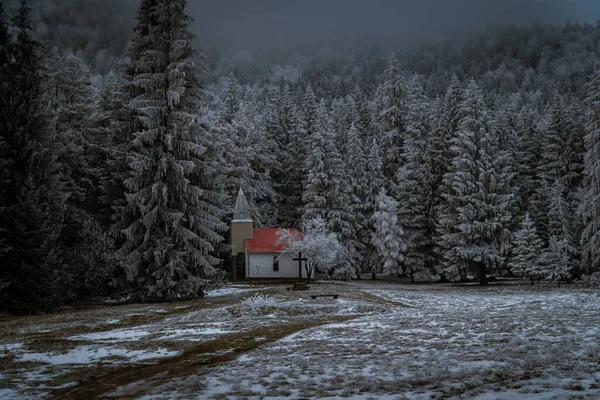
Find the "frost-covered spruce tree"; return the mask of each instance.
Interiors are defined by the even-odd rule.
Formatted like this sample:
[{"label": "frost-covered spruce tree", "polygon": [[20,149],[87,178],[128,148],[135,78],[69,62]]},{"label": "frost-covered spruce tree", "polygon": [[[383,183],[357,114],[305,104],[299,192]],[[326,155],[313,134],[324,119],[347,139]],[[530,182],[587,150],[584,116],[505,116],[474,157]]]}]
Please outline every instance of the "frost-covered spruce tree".
[{"label": "frost-covered spruce tree", "polygon": [[92,160],[92,142],[96,134],[103,134],[96,131],[97,115],[95,93],[91,86],[90,74],[84,62],[73,55],[62,56],[55,47],[46,64],[46,75],[43,86],[44,98],[51,120],[51,128],[55,137],[54,143],[57,159],[61,167],[61,174],[65,189],[69,194],[67,216],[69,225],[75,225],[77,231],[82,222],[80,214],[83,209],[95,213],[98,203],[93,197],[98,194],[93,192],[91,182],[95,181],[95,175],[101,173],[93,168],[90,164]]},{"label": "frost-covered spruce tree", "polygon": [[[374,272],[377,268],[378,263],[377,256],[377,252],[371,240],[371,238],[375,231],[374,222],[372,217],[375,211],[377,203],[377,198],[384,182],[383,167],[380,151],[377,139],[373,138],[367,150],[367,189],[366,196],[363,207],[363,211],[365,218],[364,222],[365,238],[369,242],[365,243],[365,259],[367,266]],[[375,278],[375,272],[372,277]]]},{"label": "frost-covered spruce tree", "polygon": [[359,277],[361,267],[364,263],[365,254],[365,250],[370,241],[370,234],[366,228],[368,224],[367,218],[365,215],[369,187],[368,168],[368,163],[362,139],[361,124],[359,119],[352,123],[348,133],[345,160],[345,170],[349,179],[351,208],[353,213],[353,219],[354,231],[356,234],[356,258],[355,268]]},{"label": "frost-covered spruce tree", "polygon": [[551,281],[556,281],[560,288],[560,281],[568,279],[571,275],[569,272],[569,265],[568,244],[565,239],[561,239],[551,236],[550,239],[548,248],[544,250],[542,260],[544,268],[542,277]]},{"label": "frost-covered spruce tree", "polygon": [[193,36],[188,29],[190,20],[185,12],[186,0],[150,0],[141,2],[139,25],[135,30],[134,43],[140,46],[130,53],[129,76],[132,95],[126,107],[134,111],[139,122],[133,141],[134,152],[130,160],[131,173],[125,184],[128,189],[125,213],[126,228],[122,230],[126,239],[119,251],[121,263],[134,296],[141,300],[158,301],[193,298],[203,295],[206,281],[215,275],[214,267],[219,261],[214,255],[225,228],[221,221],[224,214],[222,207],[223,197],[215,184],[218,180],[219,165],[214,147],[215,140],[198,123],[199,98],[200,90],[192,44]]},{"label": "frost-covered spruce tree", "polygon": [[325,194],[327,209],[326,219],[328,228],[339,236],[342,245],[346,248],[345,257],[341,257],[333,275],[345,279],[357,277],[355,266],[360,260],[360,251],[362,246],[358,240],[356,229],[359,225],[353,208],[352,193],[352,186],[349,173],[342,158],[337,137],[332,135],[333,128],[326,130],[325,142],[326,170],[328,178],[328,183]]},{"label": "frost-covered spruce tree", "polygon": [[566,103],[565,99],[559,95],[555,95],[552,100],[549,110],[550,114],[546,132],[545,133],[543,147],[543,159],[540,168],[540,172],[543,178],[548,182],[553,182],[557,179],[561,180],[567,190],[571,189],[574,181],[577,181],[581,172],[581,157],[579,143],[582,139],[577,137],[578,130],[576,122]]},{"label": "frost-covered spruce tree", "polygon": [[511,219],[510,206],[512,195],[503,178],[501,171],[502,160],[498,158],[498,146],[489,126],[488,111],[483,99],[483,93],[475,81],[471,80],[465,93],[465,99],[461,104],[461,120],[458,131],[458,135],[452,142],[452,149],[455,154],[449,171],[445,174],[444,182],[449,191],[443,194],[445,201],[449,206],[441,216],[439,221],[442,233],[440,245],[444,260],[442,272],[452,279],[458,279],[465,276],[471,271],[477,273],[481,284],[487,284],[486,274],[489,270],[501,266],[504,260],[502,253],[509,239],[509,233],[506,228]]},{"label": "frost-covered spruce tree", "polygon": [[354,100],[351,96],[345,96],[347,97],[333,99],[331,106],[331,113],[332,122],[336,139],[341,154],[344,158],[348,143],[347,142],[348,138],[347,135],[353,122],[356,120],[357,115],[356,106]]},{"label": "frost-covered spruce tree", "polygon": [[[452,201],[446,199],[444,195],[450,191],[443,179],[451,165],[454,154],[452,150],[452,141],[456,138],[461,116],[460,107],[464,97],[464,92],[461,82],[454,74],[444,97],[434,109],[438,113],[434,117],[434,126],[428,139],[428,147],[431,160],[431,187],[433,203],[433,209],[432,218],[435,223],[436,227],[433,233],[434,250],[437,261],[435,269],[445,278],[444,270],[460,263],[456,256],[455,247],[457,243],[449,234],[454,232],[455,220],[457,212]],[[447,258],[454,252],[453,258]]]},{"label": "frost-covered spruce tree", "polygon": [[566,189],[564,185],[560,180],[556,180],[552,185],[548,187],[545,196],[549,199],[548,222],[548,235],[566,244],[564,249],[569,259],[569,265],[573,266],[572,262],[576,259],[578,250],[576,246],[575,237],[573,230],[573,214],[575,214],[565,197],[565,193]]},{"label": "frost-covered spruce tree", "polygon": [[373,122],[376,128],[376,133],[382,145],[382,155],[384,166],[384,172],[386,177],[389,181],[393,181],[399,165],[405,133],[404,122],[406,89],[399,62],[393,54],[390,58],[388,66],[384,74],[384,80],[375,93],[375,113],[373,117]]},{"label": "frost-covered spruce tree", "polygon": [[[542,158],[539,168],[539,175],[542,181],[535,198],[535,202],[540,208],[539,213],[549,215],[552,205],[549,201],[551,197],[547,195],[548,190],[558,181],[562,186],[562,193],[566,207],[574,210],[578,208],[579,197],[578,193],[582,170],[582,130],[578,122],[578,118],[572,110],[572,104],[578,103],[572,99],[567,99],[555,94],[550,105],[548,119],[543,138],[543,151]],[[572,232],[577,231],[578,226],[574,213],[567,213],[563,221]],[[570,248],[575,247],[575,243],[572,239],[566,238]],[[548,224],[548,232],[550,232],[550,220],[545,218],[544,222]],[[568,253],[575,260],[577,251]]]},{"label": "frost-covered spruce tree", "polygon": [[303,121],[294,104],[290,87],[286,85],[277,93],[273,93],[267,104],[267,131],[276,146],[275,152],[277,156],[278,166],[273,172],[273,178],[275,189],[277,193],[279,210],[278,217],[278,226],[298,227],[302,211],[301,205],[302,183],[297,181],[298,177],[302,174],[302,155],[300,145],[305,138]]},{"label": "frost-covered spruce tree", "polygon": [[495,124],[495,131],[498,138],[498,151],[502,153],[502,157],[504,161],[501,167],[505,183],[512,188],[511,191],[514,195],[510,211],[513,217],[512,222],[509,227],[510,230],[517,230],[522,217],[527,211],[523,210],[527,201],[522,189],[527,185],[527,178],[522,175],[525,170],[521,139],[525,134],[522,127],[519,123],[519,115],[516,96],[512,96],[506,105],[494,114]]},{"label": "frost-covered spruce tree", "polygon": [[373,279],[375,279],[375,274],[380,271],[388,275],[390,279],[392,275],[400,272],[401,268],[400,263],[404,262],[404,253],[406,250],[406,244],[402,227],[399,225],[397,215],[397,204],[395,200],[386,194],[385,189],[382,188],[377,198],[376,208],[372,218],[373,219],[374,231],[371,240],[376,249],[378,257],[379,265],[373,269]]},{"label": "frost-covered spruce tree", "polygon": [[431,241],[434,227],[430,217],[433,204],[433,197],[431,187],[432,178],[430,153],[428,147],[428,136],[430,132],[427,101],[418,77],[414,75],[409,82],[408,86],[406,126],[406,137],[403,145],[402,158],[402,164],[397,173],[397,185],[395,189],[395,196],[399,204],[399,220],[404,230],[407,242],[407,249],[404,264],[404,271],[414,282],[414,274],[426,270],[426,262],[430,261],[432,245]]},{"label": "frost-covered spruce tree", "polygon": [[586,112],[585,135],[585,152],[584,173],[585,178],[580,212],[584,228],[581,235],[582,255],[582,268],[587,275],[600,269],[600,60],[596,62],[593,75],[588,87],[588,95],[585,102],[587,108]]},{"label": "frost-covered spruce tree", "polygon": [[304,188],[304,181],[306,174],[306,170],[302,161],[307,158],[308,142],[306,131],[306,124],[301,113],[300,113],[295,105],[292,105],[289,112],[289,125],[286,143],[286,147],[282,153],[286,157],[281,159],[282,169],[283,173],[280,186],[281,190],[280,207],[284,210],[286,210],[287,220],[281,222],[281,226],[300,227],[300,222],[303,212],[302,196]]},{"label": "frost-covered spruce tree", "polygon": [[514,234],[514,239],[512,243],[512,255],[509,266],[513,274],[530,280],[533,286],[534,280],[542,277],[543,269],[541,256],[543,243],[538,234],[534,224],[529,215],[527,213],[521,224],[521,229]]},{"label": "frost-covered spruce tree", "polygon": [[[12,21],[12,28],[8,37],[0,38],[11,43],[0,43],[0,51],[6,58],[1,66],[0,88],[1,100],[0,141],[5,141],[0,151],[2,155],[2,189],[0,209],[0,282],[0,310],[26,314],[52,311],[70,297],[70,282],[65,277],[65,266],[62,261],[63,244],[60,240],[65,198],[59,168],[53,148],[53,136],[42,102],[42,79],[40,44],[35,40],[32,29],[31,9],[25,0],[21,0],[17,12]],[[4,36],[2,22],[0,22],[0,35]]]},{"label": "frost-covered spruce tree", "polygon": [[463,100],[464,95],[462,85],[457,76],[453,75],[449,86],[439,108],[439,115],[436,116],[434,123],[435,124],[429,137],[429,145],[432,162],[432,170],[436,192],[434,193],[434,197],[438,197],[443,184],[443,177],[448,170],[453,156],[451,148],[451,140],[456,137],[456,133],[460,122],[460,105]]},{"label": "frost-covered spruce tree", "polygon": [[317,106],[314,128],[310,138],[310,150],[305,162],[305,166],[307,173],[307,183],[302,196],[302,200],[304,205],[303,221],[307,221],[318,217],[325,218],[327,214],[327,192],[329,185],[329,179],[326,167],[326,140],[334,135],[332,133],[328,133],[331,128],[327,108],[323,99]]}]

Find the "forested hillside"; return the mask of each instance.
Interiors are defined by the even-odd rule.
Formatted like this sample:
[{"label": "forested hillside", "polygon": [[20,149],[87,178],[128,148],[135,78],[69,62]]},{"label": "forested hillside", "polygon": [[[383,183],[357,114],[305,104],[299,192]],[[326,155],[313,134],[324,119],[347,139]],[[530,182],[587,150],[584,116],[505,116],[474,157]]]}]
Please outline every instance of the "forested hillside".
[{"label": "forested hillside", "polygon": [[409,275],[414,279],[429,279],[433,274],[452,281],[477,276],[483,284],[488,276],[511,276],[558,281],[590,275],[600,268],[600,66],[594,70],[600,38],[600,26],[569,24],[562,26],[498,27],[453,36],[444,41],[393,49],[377,47],[325,51],[318,49],[246,56],[227,54],[194,39],[184,0],[151,0],[91,3],[54,0],[0,4],[0,309],[14,313],[47,312],[76,298],[111,295],[134,301],[158,301],[197,298],[226,275],[228,262],[227,230],[238,188],[247,194],[257,226],[299,227],[306,221],[321,217],[346,249],[328,273],[337,279],[355,279],[365,272]]}]

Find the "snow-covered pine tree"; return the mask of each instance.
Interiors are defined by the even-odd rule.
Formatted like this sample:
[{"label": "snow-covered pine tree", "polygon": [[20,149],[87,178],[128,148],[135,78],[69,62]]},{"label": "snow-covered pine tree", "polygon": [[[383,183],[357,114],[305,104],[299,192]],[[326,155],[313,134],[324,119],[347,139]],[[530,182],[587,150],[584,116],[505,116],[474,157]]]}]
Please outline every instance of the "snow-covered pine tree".
[{"label": "snow-covered pine tree", "polygon": [[93,183],[96,176],[100,171],[94,170],[90,164],[92,148],[91,140],[94,136],[96,120],[98,113],[95,106],[95,94],[91,86],[89,71],[83,61],[72,54],[65,56],[60,54],[55,47],[46,65],[46,75],[43,85],[44,100],[52,121],[51,125],[55,138],[54,142],[56,155],[61,168],[61,174],[65,191],[69,194],[66,223],[71,226],[68,242],[73,242],[73,236],[80,228],[83,218],[82,211],[94,211],[97,207]]},{"label": "snow-covered pine tree", "polygon": [[369,100],[363,91],[362,91],[358,86],[354,88],[352,95],[356,105],[356,111],[363,131],[364,139],[370,139],[372,135],[371,134],[370,129],[372,125],[372,116],[373,118],[371,107]]},{"label": "snow-covered pine tree", "polygon": [[569,262],[568,247],[569,245],[565,239],[561,239],[551,236],[549,241],[549,245],[547,249],[545,249],[542,257],[544,269],[544,278],[552,281],[556,281],[560,288],[560,281],[568,279],[571,275],[569,272]]},{"label": "snow-covered pine tree", "polygon": [[375,114],[373,118],[373,122],[376,128],[376,135],[378,136],[384,152],[382,156],[384,165],[384,174],[389,182],[393,181],[399,166],[405,133],[405,120],[404,122],[406,89],[402,73],[399,62],[393,54],[390,58],[388,66],[384,74],[384,80],[377,90],[375,97]]},{"label": "snow-covered pine tree", "polygon": [[527,213],[521,224],[521,228],[514,235],[514,239],[512,243],[512,251],[509,266],[514,275],[531,280],[532,286],[535,279],[543,278],[542,274],[544,270],[541,257],[543,243],[538,234],[534,224],[529,215]]},{"label": "snow-covered pine tree", "polygon": [[281,226],[292,227],[300,227],[300,221],[303,211],[302,194],[303,194],[306,172],[305,166],[302,161],[307,158],[308,142],[306,130],[306,123],[302,114],[298,110],[296,106],[292,105],[289,111],[289,124],[285,150],[282,152],[286,157],[281,159],[283,174],[281,184],[281,193],[282,195],[280,205],[282,209],[286,210],[287,220],[281,221]]},{"label": "snow-covered pine tree", "polygon": [[[543,153],[538,172],[542,183],[538,189],[535,199],[535,203],[539,208],[539,212],[545,216],[543,220],[547,227],[546,231],[549,237],[553,236],[560,241],[565,240],[567,244],[565,249],[571,267],[576,267],[579,252],[576,237],[579,227],[574,210],[578,209],[579,197],[579,185],[581,180],[582,168],[581,129],[574,114],[573,109],[562,96],[555,94],[551,101],[545,134],[543,138]],[[568,103],[575,104],[574,100],[570,99]]]},{"label": "snow-covered pine tree", "polygon": [[568,258],[569,262],[569,266],[573,267],[578,254],[578,250],[572,225],[573,223],[573,214],[575,214],[565,196],[566,189],[564,183],[557,179],[553,184],[548,187],[545,195],[548,199],[549,203],[548,218],[548,235],[565,244],[564,251]]},{"label": "snow-covered pine tree", "polygon": [[432,170],[435,186],[435,190],[434,197],[438,198],[443,184],[443,177],[448,170],[453,156],[451,148],[451,142],[456,136],[460,121],[460,105],[463,100],[464,95],[462,85],[457,76],[453,75],[450,84],[442,101],[438,116],[436,116],[434,123],[435,125],[429,137],[429,146],[432,160],[433,172]]},{"label": "snow-covered pine tree", "polygon": [[325,101],[321,100],[317,107],[314,126],[314,130],[310,138],[310,150],[305,162],[305,166],[307,173],[307,183],[302,198],[304,205],[303,221],[307,221],[319,217],[324,219],[327,214],[327,189],[330,185],[326,167],[326,140],[334,135],[330,132],[331,126],[326,106]]},{"label": "snow-covered pine tree", "polygon": [[377,139],[373,138],[368,146],[367,153],[367,191],[363,207],[363,211],[365,218],[363,226],[368,243],[366,243],[365,254],[364,258],[368,267],[373,271],[372,277],[375,279],[375,272],[378,267],[377,252],[371,240],[372,236],[375,231],[374,221],[372,217],[375,211],[377,203],[377,198],[384,182],[383,167],[380,151]]},{"label": "snow-covered pine tree", "polygon": [[532,218],[536,223],[539,228],[539,234],[543,241],[547,244],[549,239],[548,230],[548,218],[549,200],[546,196],[547,189],[547,185],[554,183],[556,176],[553,180],[551,175],[542,172],[545,161],[548,157],[545,153],[545,144],[547,140],[546,134],[549,128],[551,117],[549,110],[543,109],[540,113],[535,115],[532,123],[530,135],[525,136],[525,150],[527,154],[526,174],[530,177],[528,199],[529,204],[528,210]]},{"label": "snow-covered pine tree", "polygon": [[224,98],[222,102],[221,106],[219,110],[220,118],[223,122],[231,124],[233,120],[239,112],[239,106],[240,100],[238,94],[239,89],[239,85],[237,80],[232,70],[228,76],[227,85]]},{"label": "snow-covered pine tree", "polygon": [[452,190],[445,185],[444,178],[452,162],[454,155],[452,148],[452,141],[456,138],[461,116],[460,107],[464,97],[464,91],[461,83],[457,76],[453,75],[449,86],[443,99],[434,109],[439,114],[434,117],[434,126],[429,137],[428,147],[431,160],[431,190],[434,203],[433,207],[432,219],[435,223],[436,227],[433,234],[434,250],[437,260],[436,270],[445,280],[444,270],[456,264],[460,263],[455,254],[452,258],[448,259],[451,253],[455,253],[455,247],[458,243],[454,240],[446,242],[451,239],[450,233],[455,231],[453,227],[458,223],[453,219],[457,214],[454,204],[445,198],[445,194]]},{"label": "snow-covered pine tree", "polygon": [[302,181],[297,181],[298,177],[302,175],[302,153],[298,154],[302,147],[305,136],[305,129],[304,122],[293,101],[290,87],[286,84],[280,91],[272,96],[267,105],[267,131],[276,146],[275,153],[278,159],[278,168],[273,173],[273,180],[278,199],[278,225],[286,227],[299,227],[299,220],[302,212],[301,203]]},{"label": "snow-covered pine tree", "polygon": [[519,188],[516,201],[518,207],[521,214],[529,213],[532,219],[536,221],[536,226],[541,227],[539,221],[534,218],[536,214],[531,201],[537,190],[539,180],[537,174],[537,167],[541,158],[541,151],[538,140],[537,132],[534,128],[534,122],[538,116],[538,112],[530,107],[523,106],[518,110],[504,110],[508,113],[517,113],[511,117],[516,118],[515,125],[515,129],[517,136],[515,145],[516,149],[515,165],[517,169],[516,184]]},{"label": "snow-covered pine tree", "polygon": [[404,253],[406,250],[406,244],[402,227],[399,225],[397,215],[397,204],[395,200],[386,194],[385,189],[382,188],[377,198],[376,208],[372,217],[373,219],[374,231],[371,240],[376,249],[379,263],[373,270],[373,277],[380,271],[388,275],[390,280],[392,275],[400,272],[401,268],[400,263],[404,262]]},{"label": "snow-covered pine tree", "polygon": [[406,135],[403,146],[401,159],[402,163],[398,170],[396,179],[398,183],[395,189],[395,197],[399,204],[399,221],[404,230],[407,243],[407,249],[404,264],[404,271],[414,281],[414,274],[426,270],[426,265],[431,263],[432,240],[434,225],[430,217],[433,205],[431,161],[428,146],[428,137],[430,130],[428,112],[428,103],[418,76],[414,75],[409,81],[408,85],[406,125]]},{"label": "snow-covered pine tree", "polygon": [[334,133],[333,126],[326,130],[324,140],[326,160],[325,169],[328,179],[325,195],[327,207],[326,219],[328,228],[333,232],[338,234],[341,243],[346,248],[345,257],[340,257],[340,261],[334,272],[334,276],[345,279],[356,278],[356,265],[360,260],[360,250],[362,246],[358,240],[356,229],[360,225],[357,220],[357,215],[354,211],[352,197],[352,186],[349,173],[342,158],[339,144],[339,139]]},{"label": "snow-covered pine tree", "polygon": [[122,231],[126,239],[119,251],[121,262],[135,297],[142,300],[157,301],[193,298],[203,295],[206,281],[215,275],[214,267],[219,261],[214,255],[226,226],[220,221],[224,214],[222,207],[223,198],[217,186],[220,170],[214,138],[198,124],[199,96],[199,84],[192,46],[193,35],[188,30],[190,19],[185,12],[186,0],[150,0],[141,2],[139,24],[135,31],[134,47],[127,70],[132,72],[128,77],[133,96],[126,106],[137,114],[138,130],[134,132],[133,146],[135,150],[130,160],[131,176],[124,182],[128,189],[124,221],[128,226]]},{"label": "snow-covered pine tree", "polygon": [[359,119],[352,123],[347,136],[347,144],[345,154],[345,170],[350,182],[350,189],[351,208],[353,211],[354,229],[357,237],[355,267],[357,276],[360,276],[361,268],[364,264],[365,252],[366,247],[370,244],[370,239],[371,235],[366,228],[368,224],[364,213],[369,189],[368,162],[362,139],[363,135],[360,129],[362,126]]},{"label": "snow-covered pine tree", "polygon": [[495,113],[494,118],[494,127],[498,140],[498,151],[503,154],[504,165],[501,165],[503,177],[505,184],[513,188],[511,190],[514,195],[510,211],[513,217],[511,224],[507,227],[512,231],[517,231],[522,215],[527,212],[522,210],[527,202],[527,200],[524,196],[522,186],[526,186],[526,180],[521,177],[525,169],[523,161],[524,157],[522,150],[521,138],[524,136],[524,132],[520,132],[519,119],[519,115],[516,96],[511,96],[510,100]]},{"label": "snow-covered pine tree", "polygon": [[440,245],[443,257],[442,272],[452,279],[458,279],[467,275],[470,270],[478,275],[481,284],[487,284],[486,274],[492,269],[501,266],[504,260],[502,252],[508,241],[510,235],[506,227],[511,218],[510,209],[512,194],[503,179],[501,168],[503,161],[497,150],[498,146],[489,126],[488,111],[483,99],[483,93],[475,81],[471,80],[465,93],[465,98],[460,107],[461,120],[459,125],[458,136],[452,140],[452,148],[454,155],[450,169],[444,178],[444,182],[449,191],[443,194],[447,206],[440,216],[439,224],[442,232]]},{"label": "snow-covered pine tree", "polygon": [[304,114],[304,120],[306,124],[306,132],[309,137],[311,136],[315,129],[316,118],[317,112],[317,108],[319,103],[310,84],[306,88],[304,96],[302,102],[302,110]]},{"label": "snow-covered pine tree", "polygon": [[60,240],[65,197],[62,188],[56,157],[52,152],[53,140],[42,103],[42,85],[40,45],[34,38],[32,30],[31,10],[25,0],[21,0],[13,22],[14,41],[4,50],[9,57],[2,66],[2,72],[9,74],[0,79],[3,106],[1,126],[2,134],[11,133],[4,138],[3,159],[4,166],[3,181],[3,211],[0,215],[0,242],[2,246],[0,253],[0,309],[15,313],[30,313],[51,311],[68,299],[70,286],[68,280],[64,279],[64,266],[62,262],[62,250]]},{"label": "snow-covered pine tree", "polygon": [[104,116],[103,114],[104,125],[112,135],[111,140],[103,145],[107,159],[104,164],[108,174],[103,183],[103,203],[112,210],[110,232],[120,246],[124,241],[122,230],[127,228],[133,221],[132,217],[127,208],[127,201],[123,194],[129,190],[124,183],[130,174],[129,159],[133,157],[135,132],[143,129],[142,116],[137,107],[131,107],[130,102],[139,96],[144,95],[145,88],[137,81],[139,76],[151,72],[150,57],[144,55],[149,46],[148,39],[156,23],[154,15],[158,0],[141,0],[137,13],[133,34],[125,54],[125,61],[123,65],[123,76],[118,78],[109,88],[113,90],[103,100]]},{"label": "snow-covered pine tree", "polygon": [[573,181],[578,179],[580,172],[580,155],[575,147],[575,142],[577,142],[573,136],[577,130],[573,117],[570,113],[564,98],[557,93],[552,99],[549,109],[549,119],[544,138],[542,161],[539,172],[546,181],[551,183],[558,179],[564,184],[567,190],[570,188]]},{"label": "snow-covered pine tree", "polygon": [[588,92],[586,100],[585,147],[586,151],[585,155],[584,170],[585,181],[584,181],[582,201],[579,212],[584,226],[581,237],[582,253],[582,268],[587,275],[600,269],[600,60],[598,60],[588,87]]}]

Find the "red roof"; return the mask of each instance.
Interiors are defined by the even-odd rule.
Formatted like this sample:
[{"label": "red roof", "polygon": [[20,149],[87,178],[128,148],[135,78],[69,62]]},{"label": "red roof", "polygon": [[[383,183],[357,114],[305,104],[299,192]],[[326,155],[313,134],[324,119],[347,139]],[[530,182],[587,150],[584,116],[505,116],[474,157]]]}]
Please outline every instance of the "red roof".
[{"label": "red roof", "polygon": [[[247,253],[275,253],[282,252],[287,247],[285,242],[277,244],[279,237],[277,234],[278,228],[255,228],[253,231],[254,238],[246,238]],[[298,230],[292,228],[290,230],[301,238],[302,236]]]}]

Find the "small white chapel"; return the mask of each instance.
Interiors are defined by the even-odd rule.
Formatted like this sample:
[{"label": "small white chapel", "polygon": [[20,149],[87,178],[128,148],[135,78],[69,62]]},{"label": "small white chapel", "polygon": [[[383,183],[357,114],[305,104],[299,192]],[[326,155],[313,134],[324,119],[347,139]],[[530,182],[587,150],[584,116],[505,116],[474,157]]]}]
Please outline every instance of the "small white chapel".
[{"label": "small white chapel", "polygon": [[280,255],[285,248],[285,244],[277,243],[278,238],[277,231],[281,228],[255,228],[251,215],[251,210],[243,192],[240,187],[234,208],[233,218],[230,229],[230,238],[232,262],[232,280],[281,279],[307,279],[304,261],[294,260],[294,255]]}]

